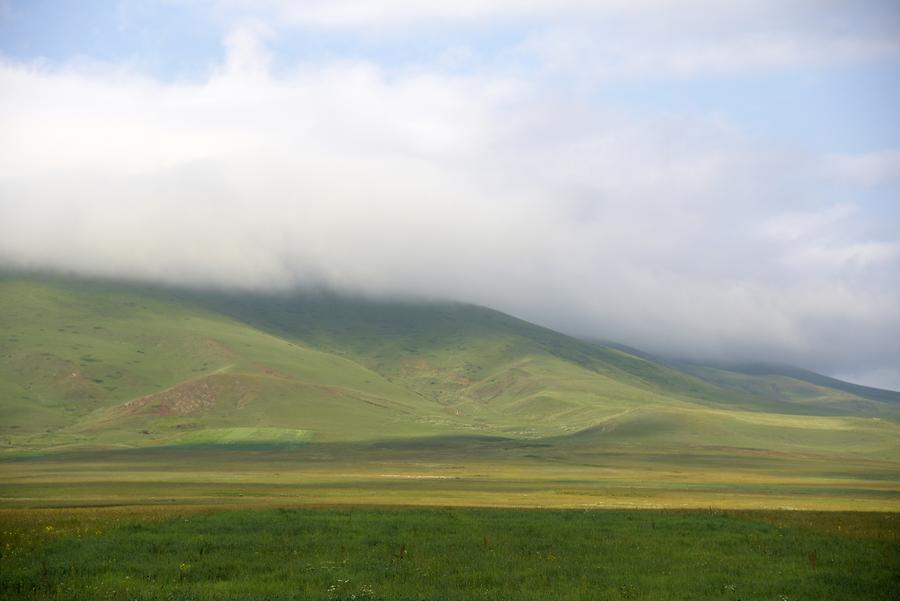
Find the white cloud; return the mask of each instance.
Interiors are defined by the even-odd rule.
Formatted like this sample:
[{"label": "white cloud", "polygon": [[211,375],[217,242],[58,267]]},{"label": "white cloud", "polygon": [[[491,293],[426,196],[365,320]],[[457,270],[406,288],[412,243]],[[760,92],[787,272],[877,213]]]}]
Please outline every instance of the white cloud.
[{"label": "white cloud", "polygon": [[494,0],[487,2],[480,0],[459,0],[455,2],[422,2],[414,0],[308,0],[302,1],[276,0],[226,0],[223,4],[248,10],[268,12],[292,23],[320,26],[344,27],[373,26],[401,27],[418,22],[470,22],[500,19],[531,18],[564,15],[641,13],[650,10],[672,9],[680,5],[682,9],[713,8],[717,3],[706,0],[690,0],[686,3],[673,0]]},{"label": "white cloud", "polygon": [[812,33],[791,30],[775,32],[754,30],[698,35],[693,31],[658,31],[654,28],[628,28],[623,31],[611,28],[575,26],[544,30],[534,34],[520,46],[521,54],[532,57],[549,70],[574,71],[576,75],[593,79],[666,79],[753,72],[816,65],[842,64],[900,55],[900,43],[895,35]]},{"label": "white cloud", "polygon": [[782,213],[762,221],[756,230],[760,236],[773,242],[782,263],[790,268],[802,270],[811,269],[828,273],[840,274],[848,270],[864,268],[879,264],[896,264],[900,255],[900,235],[896,235],[890,240],[855,240],[848,233],[859,214],[858,206],[849,204],[842,204],[811,211],[798,211]]},{"label": "white cloud", "polygon": [[463,0],[455,2],[421,2],[413,0],[315,0],[300,1],[270,0],[224,0],[212,3],[227,7],[240,17],[250,15],[283,29],[352,31],[366,39],[396,39],[449,28],[478,28],[500,23],[517,30],[522,38],[515,49],[504,48],[486,64],[509,61],[556,71],[589,80],[631,78],[691,78],[701,76],[753,72],[817,65],[845,64],[900,56],[900,10],[889,2],[874,0],[864,3],[841,0],[822,2],[767,0],[718,2],[713,0]]},{"label": "white cloud", "polygon": [[814,244],[799,248],[786,257],[786,261],[794,266],[806,268],[815,267],[838,270],[851,266],[863,267],[875,264],[893,262],[900,256],[900,242],[872,242],[836,244]]},{"label": "white cloud", "polygon": [[827,156],[824,160],[824,171],[841,181],[866,186],[874,186],[891,183],[900,183],[900,150],[889,150],[878,152],[872,152],[860,154],[835,154]]},{"label": "white cloud", "polygon": [[623,18],[645,21],[654,21],[662,28],[691,26],[701,30],[713,24],[718,28],[724,27],[757,26],[761,21],[777,26],[785,24],[812,23],[838,15],[866,12],[871,19],[895,18],[895,8],[890,1],[869,0],[865,2],[850,0],[829,0],[825,3],[815,0],[732,0],[728,2],[713,0],[460,0],[454,2],[423,2],[416,0],[193,0],[198,2],[226,7],[243,14],[270,15],[282,22],[319,27],[381,27],[401,29],[412,24],[508,22],[519,20],[532,20],[541,22],[595,18]]},{"label": "white cloud", "polygon": [[776,240],[791,242],[819,233],[851,217],[857,213],[857,208],[849,204],[843,204],[824,208],[814,211],[782,213],[767,219],[760,224],[758,231],[763,235]]},{"label": "white cloud", "polygon": [[817,178],[813,160],[745,139],[728,121],[716,116],[645,115],[586,104],[514,74],[448,75],[435,70],[391,70],[363,60],[307,64],[273,76],[264,44],[267,28],[253,23],[228,38],[228,60],[202,83],[164,83],[120,69],[0,65],[0,262],[7,265],[69,269],[95,274],[253,288],[319,283],[370,293],[454,298],[487,304],[582,335],[616,339],[654,350],[716,356],[810,358],[827,365],[898,360],[898,287],[884,284],[898,272],[897,241],[868,237],[866,212],[795,197],[791,181],[799,170]]}]

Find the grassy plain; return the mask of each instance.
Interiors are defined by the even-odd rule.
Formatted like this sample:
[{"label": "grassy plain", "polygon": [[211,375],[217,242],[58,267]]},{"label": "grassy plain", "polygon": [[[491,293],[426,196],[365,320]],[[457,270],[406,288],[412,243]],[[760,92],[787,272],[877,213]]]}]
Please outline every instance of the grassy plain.
[{"label": "grassy plain", "polygon": [[201,444],[113,451],[69,452],[8,458],[0,461],[0,507],[172,504],[261,505],[357,504],[546,507],[790,508],[900,511],[895,462],[861,457],[844,459],[836,465],[831,456],[808,457],[759,451],[709,448],[579,447],[550,442],[478,437],[444,437],[359,443],[235,444]]},{"label": "grassy plain", "polygon": [[3,599],[40,600],[123,600],[144,599],[195,600],[264,599],[358,600],[553,599],[778,601],[793,600],[895,600],[900,594],[900,532],[897,514],[859,513],[532,510],[436,508],[352,508],[213,510],[206,508],[117,508],[101,510],[0,510],[2,562],[0,590]]}]

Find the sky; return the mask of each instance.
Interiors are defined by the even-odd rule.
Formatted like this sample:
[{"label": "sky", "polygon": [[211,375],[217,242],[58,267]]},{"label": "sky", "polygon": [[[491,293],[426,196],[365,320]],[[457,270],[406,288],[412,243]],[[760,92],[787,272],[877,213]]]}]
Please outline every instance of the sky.
[{"label": "sky", "polygon": [[401,0],[57,0],[0,0],[0,268],[42,269],[188,285],[259,290],[312,286],[381,297],[458,300],[486,305],[580,337],[616,341],[652,352],[696,360],[785,362],[856,382],[900,390],[900,4],[873,0],[458,0],[448,3]]}]

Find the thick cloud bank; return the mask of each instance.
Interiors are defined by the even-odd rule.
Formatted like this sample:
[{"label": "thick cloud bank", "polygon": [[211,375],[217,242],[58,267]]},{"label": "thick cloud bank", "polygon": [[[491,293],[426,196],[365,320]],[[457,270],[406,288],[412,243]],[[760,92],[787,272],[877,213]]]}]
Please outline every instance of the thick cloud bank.
[{"label": "thick cloud bank", "polygon": [[821,155],[754,138],[726,116],[634,111],[566,93],[517,71],[465,72],[418,68],[390,68],[368,60],[326,60],[275,70],[265,46],[265,30],[257,24],[236,30],[227,38],[227,59],[200,81],[164,82],[118,66],[92,64],[52,66],[6,60],[0,71],[0,265],[60,269],[89,274],[251,289],[278,289],[313,283],[366,294],[458,299],[492,306],[579,336],[616,340],[648,350],[696,358],[785,361],[878,385],[900,386],[900,245],[896,209],[867,195],[874,188],[896,196],[900,170],[897,151]]}]

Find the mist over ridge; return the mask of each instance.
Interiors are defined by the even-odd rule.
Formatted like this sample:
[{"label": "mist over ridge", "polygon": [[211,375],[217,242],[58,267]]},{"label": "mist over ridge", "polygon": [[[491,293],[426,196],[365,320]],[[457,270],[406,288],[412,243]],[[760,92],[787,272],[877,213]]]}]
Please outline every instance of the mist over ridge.
[{"label": "mist over ridge", "polygon": [[[197,3],[185,3],[186,22],[210,29],[214,51],[171,45],[199,66],[187,75],[169,66],[174,57],[124,45],[113,58],[81,39],[62,49],[35,38],[31,54],[9,34],[0,54],[0,267],[248,292],[320,288],[368,298],[457,301],[487,306],[580,338],[612,340],[661,355],[727,362],[779,361],[873,386],[900,389],[900,136],[889,118],[900,92],[886,81],[900,69],[897,10],[877,1],[865,10],[840,1],[824,9],[770,2],[715,8],[693,3],[683,11],[669,3],[538,3],[414,10],[402,3],[334,3],[332,8],[222,2],[214,18],[192,12]],[[25,31],[29,13],[18,4],[1,22],[14,34]],[[123,15],[122,30],[156,23]],[[652,25],[664,16],[678,25],[667,34]]]}]

